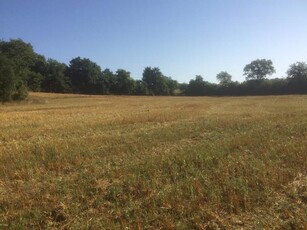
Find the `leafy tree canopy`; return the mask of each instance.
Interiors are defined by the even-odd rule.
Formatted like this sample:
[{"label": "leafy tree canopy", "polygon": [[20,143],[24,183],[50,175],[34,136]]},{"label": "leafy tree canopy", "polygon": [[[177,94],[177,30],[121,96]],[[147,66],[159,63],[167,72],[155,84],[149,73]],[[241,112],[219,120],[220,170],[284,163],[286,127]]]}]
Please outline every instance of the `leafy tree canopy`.
[{"label": "leafy tree canopy", "polygon": [[20,39],[12,39],[9,41],[0,41],[0,51],[2,66],[1,74],[2,82],[1,91],[5,93],[1,97],[3,101],[16,100],[21,100],[27,97],[27,79],[29,79],[29,75],[32,73],[30,69],[33,65],[37,55],[30,44],[24,42]]},{"label": "leafy tree canopy", "polygon": [[177,88],[177,81],[172,80],[170,77],[167,77],[163,75],[159,68],[155,67],[154,68],[150,67],[146,67],[143,72],[143,77],[142,79],[146,84],[148,88],[150,94],[157,95],[170,95],[175,88]]},{"label": "leafy tree canopy", "polygon": [[69,66],[67,70],[67,74],[70,78],[72,83],[73,90],[78,93],[87,93],[92,94],[95,89],[95,85],[101,76],[101,70],[100,66],[90,60],[91,59],[77,57],[77,58],[72,59]]},{"label": "leafy tree canopy", "polygon": [[62,92],[66,92],[66,93],[71,91],[71,84],[70,80],[65,74],[67,67],[66,65],[57,61],[53,59],[48,59],[46,63],[45,77],[42,83],[42,89],[47,92],[53,92],[57,93]]},{"label": "leafy tree canopy", "polygon": [[219,75],[218,73],[216,77],[220,84],[221,85],[225,85],[223,86],[229,85],[232,81],[232,76],[228,73],[225,71],[220,72]]},{"label": "leafy tree canopy", "polygon": [[252,80],[250,79],[256,80],[260,80],[265,79],[267,75],[273,75],[271,74],[275,73],[275,69],[271,60],[262,59],[258,59],[251,62],[251,63],[246,65],[244,69],[244,75],[246,75],[246,80]]},{"label": "leafy tree canopy", "polygon": [[293,79],[302,80],[304,79],[307,80],[307,64],[304,62],[297,62],[291,65],[290,66],[287,72],[288,77]]},{"label": "leafy tree canopy", "polygon": [[95,93],[98,94],[110,94],[114,93],[113,90],[114,89],[116,84],[116,80],[114,75],[112,71],[110,69],[106,69],[102,71],[100,76],[97,82],[96,81],[96,86]]},{"label": "leafy tree canopy", "polygon": [[135,88],[134,93],[136,95],[148,95],[149,93],[147,86],[145,82],[141,80],[136,80],[135,84]]},{"label": "leafy tree canopy", "polygon": [[34,65],[36,59],[38,55],[34,52],[32,45],[29,43],[25,43],[23,40],[19,39],[12,39],[9,41],[1,41],[0,44],[0,52],[9,58],[15,66],[15,70],[20,71],[20,70],[25,68],[29,68]]},{"label": "leafy tree canopy", "polygon": [[14,73],[13,65],[7,57],[1,54],[0,55],[0,100],[3,102],[12,100],[12,98],[15,88],[16,79]]},{"label": "leafy tree canopy", "polygon": [[122,69],[118,69],[116,72],[115,79],[116,77],[115,85],[115,89],[114,89],[117,94],[130,95],[134,92],[135,86],[135,82],[130,76],[130,72],[128,72]]},{"label": "leafy tree canopy", "polygon": [[187,90],[186,90],[188,95],[202,95],[204,94],[205,86],[205,82],[202,76],[201,75],[197,75],[196,74],[195,79],[190,80],[189,84],[188,85]]},{"label": "leafy tree canopy", "polygon": [[159,80],[158,79],[162,77],[162,74],[159,68],[155,67],[154,68],[150,67],[146,67],[143,72],[143,76],[142,80],[145,82],[151,94],[157,94],[158,90],[158,84]]}]

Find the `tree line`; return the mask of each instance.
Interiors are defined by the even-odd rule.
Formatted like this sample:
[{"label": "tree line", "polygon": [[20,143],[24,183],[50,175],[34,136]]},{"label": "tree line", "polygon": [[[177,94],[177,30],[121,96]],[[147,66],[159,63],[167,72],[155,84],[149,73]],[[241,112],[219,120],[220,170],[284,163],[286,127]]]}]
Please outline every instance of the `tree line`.
[{"label": "tree line", "polygon": [[253,61],[245,66],[243,70],[246,80],[241,83],[232,81],[232,76],[228,73],[224,71],[220,72],[216,77],[219,83],[217,84],[205,81],[202,76],[198,75],[187,83],[180,83],[170,77],[165,76],[158,67],[145,67],[141,80],[135,80],[131,77],[130,72],[123,69],[119,69],[115,72],[110,71],[110,69],[102,69],[99,65],[87,58],[76,57],[71,60],[68,65],[53,59],[47,59],[42,55],[36,53],[30,43],[27,43],[20,39],[12,39],[8,41],[0,41],[0,99],[2,102],[14,100],[22,100],[27,97],[28,91],[39,92],[66,93],[92,94],[101,95],[175,95],[198,96],[220,96],[261,95],[294,94],[303,94],[307,93],[307,65],[303,62],[298,62],[291,65],[287,72],[287,78],[282,78],[268,79],[267,77],[275,72],[273,64],[271,60],[259,59]]}]

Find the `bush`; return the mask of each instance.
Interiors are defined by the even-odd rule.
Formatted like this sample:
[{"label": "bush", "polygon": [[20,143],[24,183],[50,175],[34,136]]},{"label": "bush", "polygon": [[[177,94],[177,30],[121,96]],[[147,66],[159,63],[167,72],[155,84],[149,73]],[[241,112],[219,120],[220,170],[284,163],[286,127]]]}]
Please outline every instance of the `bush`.
[{"label": "bush", "polygon": [[23,82],[22,81],[18,87],[17,87],[15,92],[13,96],[13,100],[23,100],[27,98],[28,94],[28,90],[26,86],[25,86]]}]

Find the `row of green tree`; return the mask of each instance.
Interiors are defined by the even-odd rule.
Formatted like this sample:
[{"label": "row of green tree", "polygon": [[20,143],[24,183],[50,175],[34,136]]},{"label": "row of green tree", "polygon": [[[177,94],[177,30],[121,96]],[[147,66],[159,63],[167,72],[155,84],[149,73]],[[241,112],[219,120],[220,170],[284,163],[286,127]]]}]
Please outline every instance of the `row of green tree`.
[{"label": "row of green tree", "polygon": [[128,95],[186,95],[190,96],[215,95],[255,95],[307,93],[307,65],[303,62],[298,62],[290,66],[286,78],[267,79],[267,77],[275,72],[272,61],[263,59],[254,61],[244,67],[244,72],[247,80],[241,83],[232,81],[232,76],[226,72],[222,72],[217,75],[218,84],[211,83],[204,80],[201,76],[197,76],[187,84],[185,83],[179,83],[171,78],[163,75],[159,68],[146,67],[143,72],[142,80],[135,80],[131,77],[129,72],[123,69],[119,69],[114,73],[108,69],[101,70],[101,67],[89,59],[77,57],[72,59],[68,65],[64,64],[52,59],[47,59],[43,56],[34,52],[32,45],[19,39],[12,39],[9,41],[0,41],[0,101],[21,100],[26,98],[29,90],[36,92],[73,93],[107,95],[105,94]]},{"label": "row of green tree", "polygon": [[232,80],[232,76],[226,72],[220,72],[216,77],[220,84],[214,84],[206,81],[199,75],[189,82],[185,90],[185,95],[196,96],[206,95],[209,96],[217,96],[215,95],[224,96],[226,95],[231,96],[261,95],[272,95],[295,94],[307,94],[307,64],[304,62],[297,62],[291,65],[290,66],[287,72],[287,78],[282,78],[268,79],[267,77],[275,73],[275,69],[271,60],[261,59],[257,59],[246,65],[243,70],[247,80],[241,83]]},{"label": "row of green tree", "polygon": [[158,68],[145,67],[142,80],[135,80],[131,77],[129,72],[123,69],[119,69],[114,73],[108,69],[102,70],[101,67],[89,59],[77,57],[72,59],[68,66],[53,59],[47,59],[43,56],[34,52],[32,45],[24,42],[21,39],[13,40],[7,41],[0,41],[0,97],[2,101],[19,100],[24,99],[27,95],[28,90],[36,92],[40,91],[44,92],[65,93],[98,94],[135,95],[174,95],[179,86],[178,82],[168,77],[164,76]]}]

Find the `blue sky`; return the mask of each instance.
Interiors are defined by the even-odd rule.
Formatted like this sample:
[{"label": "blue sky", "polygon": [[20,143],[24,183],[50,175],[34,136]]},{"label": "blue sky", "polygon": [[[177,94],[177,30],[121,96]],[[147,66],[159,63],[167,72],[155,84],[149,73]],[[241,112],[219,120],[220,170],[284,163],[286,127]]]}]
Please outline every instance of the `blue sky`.
[{"label": "blue sky", "polygon": [[143,70],[146,66],[159,67],[163,74],[181,82],[186,82],[198,75],[202,75],[206,81],[216,82],[216,74],[223,70],[233,75],[233,80],[244,81],[243,70],[245,65],[258,58],[271,59],[276,69],[276,73],[273,77],[285,76],[289,65],[297,61],[307,62],[307,0],[301,0],[51,0],[0,0],[0,39],[20,38],[32,44],[36,52],[68,64],[71,59],[79,56],[88,58],[100,65],[102,69],[109,68],[114,71],[120,68],[130,71],[133,78],[141,79]]}]

